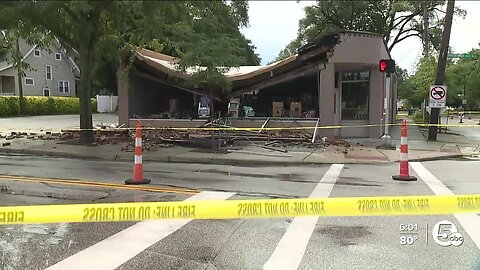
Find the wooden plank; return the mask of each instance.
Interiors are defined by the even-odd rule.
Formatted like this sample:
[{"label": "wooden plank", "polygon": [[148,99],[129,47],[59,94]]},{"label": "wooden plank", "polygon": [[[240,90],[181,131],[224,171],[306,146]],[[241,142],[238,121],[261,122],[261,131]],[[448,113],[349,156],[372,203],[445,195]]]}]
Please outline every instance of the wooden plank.
[{"label": "wooden plank", "polygon": [[270,118],[267,118],[266,120],[259,131],[257,132],[260,133],[263,131],[263,130],[268,124],[270,120]]},{"label": "wooden plank", "polygon": [[321,118],[318,118],[316,124],[314,131],[314,132],[311,142],[314,143],[315,143],[317,131],[320,119]]}]

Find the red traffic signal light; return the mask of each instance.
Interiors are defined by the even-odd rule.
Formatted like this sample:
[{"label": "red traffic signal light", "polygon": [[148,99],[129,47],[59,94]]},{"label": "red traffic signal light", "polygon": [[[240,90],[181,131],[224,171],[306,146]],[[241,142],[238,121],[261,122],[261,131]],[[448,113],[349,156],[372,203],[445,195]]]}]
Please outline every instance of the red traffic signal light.
[{"label": "red traffic signal light", "polygon": [[387,74],[391,74],[395,72],[395,61],[390,59],[383,59],[379,61],[379,70],[382,72],[386,72]]},{"label": "red traffic signal light", "polygon": [[387,67],[387,64],[385,60],[380,60],[379,67],[381,72],[385,72]]}]

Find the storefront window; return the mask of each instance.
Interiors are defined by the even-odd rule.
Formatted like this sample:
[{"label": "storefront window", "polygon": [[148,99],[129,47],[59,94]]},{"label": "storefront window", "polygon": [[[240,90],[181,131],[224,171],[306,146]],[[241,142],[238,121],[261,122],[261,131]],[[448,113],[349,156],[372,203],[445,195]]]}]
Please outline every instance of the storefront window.
[{"label": "storefront window", "polygon": [[342,74],[342,120],[368,120],[369,104],[369,72],[367,71],[365,72],[346,72]]}]

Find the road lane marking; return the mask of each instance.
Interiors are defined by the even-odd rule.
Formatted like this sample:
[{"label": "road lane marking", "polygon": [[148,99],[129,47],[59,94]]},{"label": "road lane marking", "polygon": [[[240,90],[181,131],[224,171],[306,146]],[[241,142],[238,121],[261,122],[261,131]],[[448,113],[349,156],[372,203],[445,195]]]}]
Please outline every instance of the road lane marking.
[{"label": "road lane marking", "polygon": [[[436,195],[456,195],[438,179],[419,162],[411,162],[410,164],[417,174],[429,187]],[[456,214],[453,214],[454,216],[459,222],[476,245],[479,250],[480,248],[480,218],[477,214],[471,213],[460,213]]]},{"label": "road lane marking", "polygon": [[28,177],[22,176],[4,175],[0,175],[0,180],[11,181],[18,181],[27,182],[42,183],[57,184],[64,185],[87,186],[91,186],[105,188],[123,189],[134,190],[148,191],[159,192],[174,193],[185,194],[189,194],[193,195],[198,193],[198,190],[184,188],[166,187],[144,186],[130,186],[122,184],[99,182],[84,180],[63,179],[51,178]]},{"label": "road lane marking", "polygon": [[[297,269],[304,255],[309,240],[318,220],[318,217],[295,217],[269,259],[263,266],[263,270],[290,269]],[[344,164],[332,164],[313,191],[309,197],[310,198],[318,198],[329,197],[330,194],[343,168]]]},{"label": "road lane marking", "polygon": [[[100,269],[104,270],[111,269],[115,269],[152,245],[173,233],[191,221],[193,219],[180,219],[176,220],[162,220],[144,221],[136,224],[89,247],[47,268],[47,270],[64,269],[74,270],[77,269],[90,269],[88,270]],[[229,192],[223,192],[203,191],[185,200],[185,201],[208,200],[225,200],[236,194]]]}]

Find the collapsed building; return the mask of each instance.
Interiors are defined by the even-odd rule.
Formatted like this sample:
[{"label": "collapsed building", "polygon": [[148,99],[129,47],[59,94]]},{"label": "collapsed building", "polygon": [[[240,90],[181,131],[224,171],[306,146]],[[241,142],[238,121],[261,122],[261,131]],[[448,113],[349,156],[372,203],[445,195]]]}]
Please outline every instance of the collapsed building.
[{"label": "collapsed building", "polygon": [[[176,68],[177,58],[145,49],[141,49],[136,52],[133,67],[130,71],[121,70],[118,77],[119,111],[119,123],[132,128],[136,119],[141,119],[143,124],[155,127],[196,127],[204,125],[210,116],[210,108],[214,108],[215,117],[228,116],[228,125],[235,127],[263,127],[268,120],[268,127],[319,127],[318,136],[333,138],[367,137],[378,138],[383,134],[382,123],[393,121],[396,109],[396,90],[395,75],[392,75],[391,85],[387,88],[385,74],[378,69],[379,59],[390,59],[389,53],[381,36],[373,33],[350,31],[340,31],[320,36],[298,49],[297,54],[277,62],[264,66],[243,66],[230,68],[224,75],[233,87],[228,94],[218,90],[214,91],[198,86],[188,86],[184,83],[192,77],[195,67],[182,73]],[[386,99],[386,88],[391,91]],[[313,128],[304,130],[313,134]],[[209,96],[213,96],[213,105]]]}]

